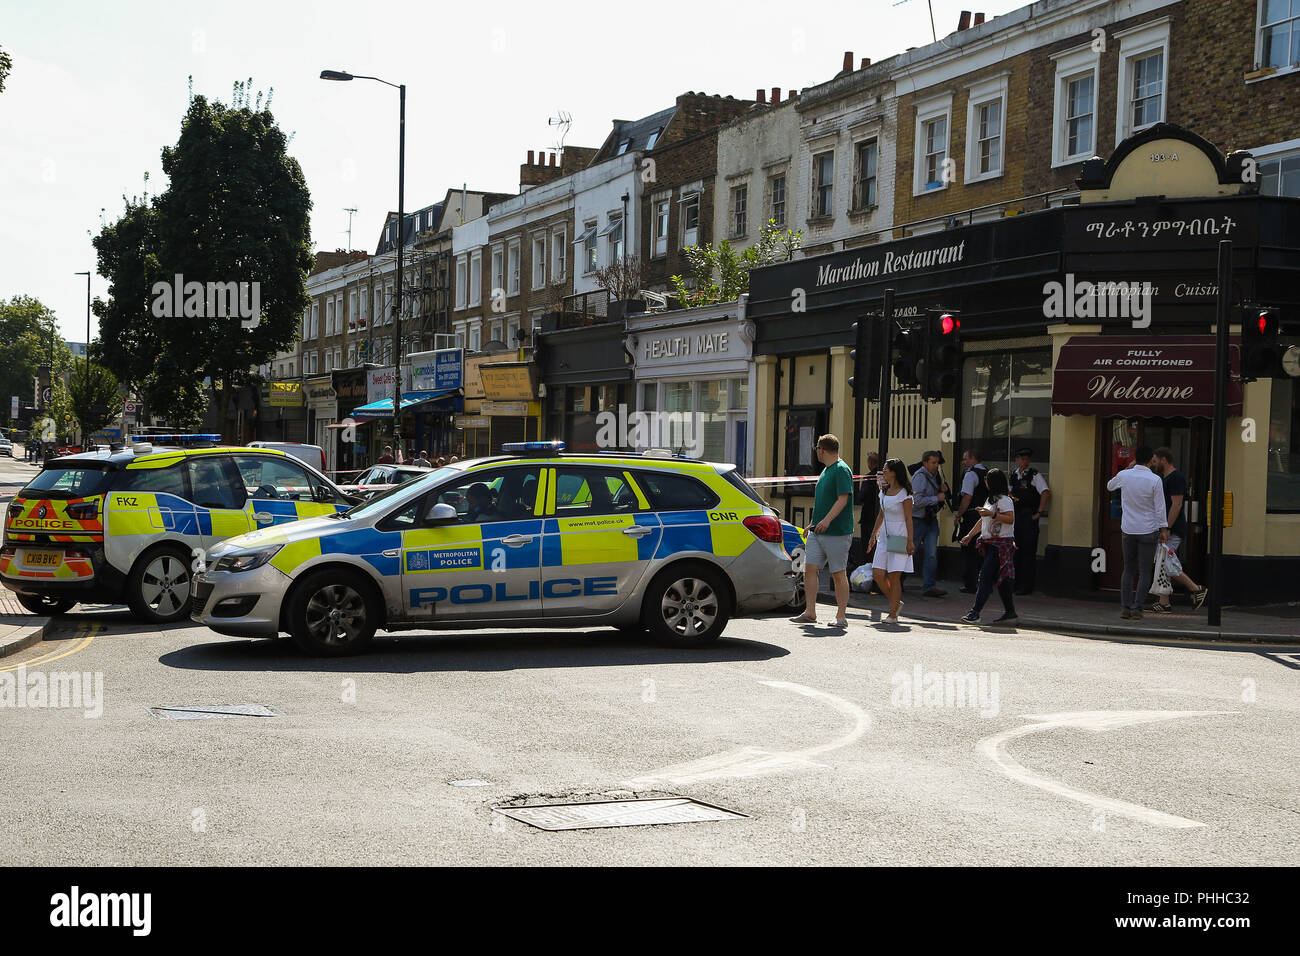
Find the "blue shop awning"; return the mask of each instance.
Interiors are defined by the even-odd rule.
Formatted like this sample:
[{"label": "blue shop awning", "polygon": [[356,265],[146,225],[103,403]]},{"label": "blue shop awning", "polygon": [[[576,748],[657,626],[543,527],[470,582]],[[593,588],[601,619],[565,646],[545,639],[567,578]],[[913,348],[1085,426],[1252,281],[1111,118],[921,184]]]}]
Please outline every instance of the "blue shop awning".
[{"label": "blue shop awning", "polygon": [[[419,391],[403,393],[400,408],[403,413],[419,406],[434,403],[441,405],[459,397],[459,389],[448,389],[439,391]],[[354,418],[369,419],[393,416],[393,398],[387,398],[355,408],[350,415]]]}]

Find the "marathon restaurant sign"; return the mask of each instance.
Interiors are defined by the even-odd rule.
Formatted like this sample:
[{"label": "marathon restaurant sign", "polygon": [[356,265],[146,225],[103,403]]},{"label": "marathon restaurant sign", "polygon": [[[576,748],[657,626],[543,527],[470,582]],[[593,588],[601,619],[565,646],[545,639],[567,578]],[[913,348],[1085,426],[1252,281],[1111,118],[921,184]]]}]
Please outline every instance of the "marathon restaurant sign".
[{"label": "marathon restaurant sign", "polygon": [[965,259],[967,241],[963,240],[931,249],[897,250],[884,250],[872,256],[856,256],[848,263],[837,265],[834,261],[819,264],[814,287],[819,288],[849,282],[867,281],[904,273],[910,273],[943,265],[963,264]]},{"label": "marathon restaurant sign", "polygon": [[[1076,414],[1138,418],[1167,417],[1214,417],[1215,336],[1201,336],[1128,336],[1072,337],[1061,349],[1053,376],[1052,413],[1058,415]],[[1228,413],[1239,417],[1242,412],[1241,386],[1235,379],[1239,365],[1239,345],[1229,345]]]}]

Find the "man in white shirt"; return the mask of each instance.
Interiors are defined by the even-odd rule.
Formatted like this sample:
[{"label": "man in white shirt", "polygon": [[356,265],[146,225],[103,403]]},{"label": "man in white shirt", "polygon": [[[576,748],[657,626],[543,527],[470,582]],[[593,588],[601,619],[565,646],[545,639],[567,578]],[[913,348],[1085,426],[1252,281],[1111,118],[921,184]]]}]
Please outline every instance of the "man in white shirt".
[{"label": "man in white shirt", "polygon": [[1107,489],[1121,492],[1123,555],[1124,565],[1121,581],[1121,619],[1142,619],[1141,608],[1152,584],[1157,543],[1167,540],[1169,533],[1165,508],[1162,479],[1152,470],[1154,451],[1149,445],[1137,448],[1131,463],[1108,482]]}]

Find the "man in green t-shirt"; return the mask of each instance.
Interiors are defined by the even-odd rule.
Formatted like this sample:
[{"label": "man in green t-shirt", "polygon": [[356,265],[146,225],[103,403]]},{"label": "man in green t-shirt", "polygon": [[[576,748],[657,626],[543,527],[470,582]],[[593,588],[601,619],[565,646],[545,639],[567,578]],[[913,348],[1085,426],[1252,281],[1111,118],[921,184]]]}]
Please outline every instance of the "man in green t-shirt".
[{"label": "man in green t-shirt", "polygon": [[853,476],[850,468],[839,456],[840,443],[836,436],[827,433],[817,441],[817,458],[825,466],[817,482],[811,526],[808,530],[804,572],[806,604],[805,613],[793,619],[797,623],[816,624],[816,604],[819,587],[821,566],[826,565],[831,573],[837,605],[836,627],[847,627],[846,616],[849,592],[847,562],[854,529],[852,509]]}]

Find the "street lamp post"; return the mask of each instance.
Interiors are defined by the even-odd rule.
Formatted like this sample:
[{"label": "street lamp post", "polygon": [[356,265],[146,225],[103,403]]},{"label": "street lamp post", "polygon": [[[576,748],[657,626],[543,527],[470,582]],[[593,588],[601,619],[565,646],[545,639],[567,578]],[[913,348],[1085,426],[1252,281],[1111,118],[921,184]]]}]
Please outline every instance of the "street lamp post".
[{"label": "street lamp post", "polygon": [[[85,376],[83,383],[83,395],[88,395],[89,381],[89,348],[91,332],[91,271],[73,273],[77,275],[85,275],[87,279],[87,333],[85,347],[86,351]],[[84,446],[86,437],[83,427],[82,442]]]},{"label": "street lamp post", "polygon": [[355,76],[345,71],[322,70],[320,79],[338,81],[350,81],[354,79],[365,79],[379,82],[399,90],[399,195],[396,237],[397,250],[396,265],[396,310],[394,316],[394,360],[395,377],[393,403],[394,419],[393,433],[395,450],[400,454],[401,352],[401,310],[403,298],[403,256],[404,190],[405,116],[406,90],[405,85],[394,84],[373,76]]}]

